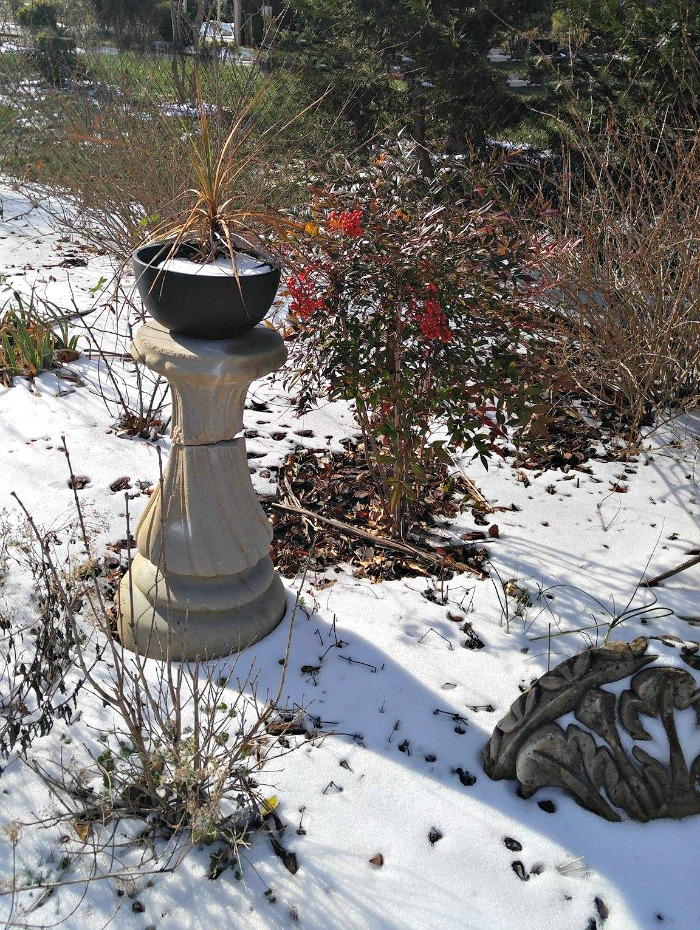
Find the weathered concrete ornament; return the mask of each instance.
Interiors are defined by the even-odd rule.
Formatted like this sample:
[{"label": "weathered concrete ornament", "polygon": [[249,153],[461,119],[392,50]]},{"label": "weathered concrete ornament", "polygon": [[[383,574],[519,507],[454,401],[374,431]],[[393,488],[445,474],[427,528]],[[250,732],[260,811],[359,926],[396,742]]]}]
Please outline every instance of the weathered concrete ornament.
[{"label": "weathered concrete ornament", "polygon": [[132,355],[152,370],[167,377],[172,389],[172,445],[170,458],[160,486],[151,497],[135,532],[138,552],[120,587],[118,627],[123,643],[143,655],[180,660],[228,655],[261,639],[278,625],[285,613],[286,597],[282,582],[273,569],[269,553],[272,531],[250,482],[243,427],[245,395],[252,381],[280,367],[287,358],[283,340],[274,330],[261,325],[234,339],[204,340],[172,335],[157,322],[144,325],[136,334]]},{"label": "weathered concrete ornament", "polygon": [[483,753],[485,771],[492,779],[517,778],[525,798],[546,786],[563,788],[584,807],[613,822],[627,817],[641,822],[664,817],[679,818],[700,812],[700,644],[670,637],[642,638],[629,643],[616,642],[576,654],[545,674],[514,702],[508,714],[498,723]]}]

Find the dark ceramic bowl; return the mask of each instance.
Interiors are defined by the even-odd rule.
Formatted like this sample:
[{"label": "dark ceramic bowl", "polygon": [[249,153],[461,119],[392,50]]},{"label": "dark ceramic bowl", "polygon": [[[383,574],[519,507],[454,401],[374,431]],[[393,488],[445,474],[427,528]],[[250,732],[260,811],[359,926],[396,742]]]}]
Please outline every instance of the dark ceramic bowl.
[{"label": "dark ceramic bowl", "polygon": [[164,270],[159,266],[169,257],[187,258],[196,253],[193,247],[183,244],[171,256],[171,243],[162,242],[141,247],[133,254],[132,263],[141,298],[148,313],[169,331],[182,336],[205,339],[223,339],[238,336],[252,329],[263,320],[273,303],[282,274],[278,267],[272,267],[270,271],[251,275],[241,275],[237,281],[232,275],[189,274],[185,272]]}]

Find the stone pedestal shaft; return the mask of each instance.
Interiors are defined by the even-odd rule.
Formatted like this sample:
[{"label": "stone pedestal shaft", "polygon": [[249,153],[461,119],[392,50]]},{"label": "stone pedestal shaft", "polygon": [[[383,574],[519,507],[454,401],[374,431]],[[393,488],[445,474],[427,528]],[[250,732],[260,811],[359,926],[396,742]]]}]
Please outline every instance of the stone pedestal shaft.
[{"label": "stone pedestal shaft", "polygon": [[201,340],[175,336],[153,321],[137,331],[132,352],[135,359],[168,379],[173,393],[172,450],[161,486],[154,492],[136,529],[137,554],[120,588],[120,631],[124,644],[148,656],[178,659],[208,658],[230,654],[264,637],[279,623],[285,611],[285,592],[268,556],[272,530],[252,488],[242,432],[245,397],[252,381],[282,366],[287,356],[282,339],[274,330],[261,326],[233,340]]}]

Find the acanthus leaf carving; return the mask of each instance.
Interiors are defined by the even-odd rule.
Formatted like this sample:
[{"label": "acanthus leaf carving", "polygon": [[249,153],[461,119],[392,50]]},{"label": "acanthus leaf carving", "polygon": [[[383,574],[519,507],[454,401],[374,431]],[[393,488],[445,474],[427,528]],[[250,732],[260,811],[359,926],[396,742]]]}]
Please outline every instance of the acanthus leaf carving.
[{"label": "acanthus leaf carving", "polygon": [[[627,677],[655,660],[655,656],[646,654],[649,639],[641,638],[629,644],[617,643],[591,649],[565,660],[550,673],[564,683],[556,689],[540,688],[540,680],[514,702],[509,712],[496,726],[500,733],[498,752],[493,752],[493,747],[485,752],[483,757],[485,770],[491,778],[514,778],[517,755],[522,745],[537,728],[574,710],[584,690]],[[580,675],[575,674],[576,662],[584,672]],[[581,663],[581,655],[586,656]]]},{"label": "acanthus leaf carving", "polygon": [[[687,765],[675,717],[677,712],[693,709],[696,723],[700,727],[700,687],[691,671],[668,664],[651,666],[659,656],[646,654],[649,640],[638,640],[630,644],[613,644],[605,650],[592,649],[566,660],[544,676],[514,703],[510,713],[498,724],[484,752],[485,770],[493,778],[517,777],[527,797],[543,786],[562,787],[586,808],[610,820],[621,820],[621,813],[640,821],[663,817],[680,817],[700,812],[700,755]],[[674,658],[695,669],[688,657],[696,658],[696,644],[678,651],[675,643],[659,640]],[[626,689],[609,691],[600,685],[630,678]],[[570,723],[565,731],[556,720],[572,712],[580,726]],[[642,724],[641,717],[656,718],[661,724],[650,731]],[[655,745],[656,754],[632,743],[636,740]]]},{"label": "acanthus leaf carving", "polygon": [[557,724],[546,724],[534,733],[523,746],[517,758],[516,774],[522,786],[522,792],[525,797],[532,795],[537,789],[545,786],[560,787],[572,794],[583,806],[593,810],[606,819],[615,821],[621,818],[600,795],[597,780],[599,773],[606,770],[605,749],[599,749],[590,735],[572,725],[568,727],[566,732]]}]

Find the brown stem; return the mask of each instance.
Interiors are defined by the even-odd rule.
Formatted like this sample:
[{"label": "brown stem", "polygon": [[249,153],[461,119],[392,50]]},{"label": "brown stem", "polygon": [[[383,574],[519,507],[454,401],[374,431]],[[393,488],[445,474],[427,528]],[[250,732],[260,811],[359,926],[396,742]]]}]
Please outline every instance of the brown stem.
[{"label": "brown stem", "polygon": [[391,539],[373,534],[360,528],[332,518],[327,518],[301,507],[275,502],[270,505],[276,509],[297,514],[311,520],[326,524],[344,532],[368,541],[376,547],[397,551],[421,560],[432,566],[449,567],[461,572],[468,572],[480,579],[487,577],[484,573],[468,564],[459,562],[447,556],[435,554],[405,542]]},{"label": "brown stem", "polygon": [[[394,428],[396,439],[394,477],[402,484],[394,486],[393,493],[394,500],[393,513],[393,530],[399,538],[403,539],[406,495],[405,486],[408,478],[407,471],[408,464],[405,437],[405,413],[401,387],[402,347],[402,321],[401,317],[403,301],[400,297],[396,302],[395,311],[394,352],[393,390],[394,404]],[[399,281],[397,281],[397,292],[401,294]]]},{"label": "brown stem", "polygon": [[661,574],[641,583],[641,586],[650,587],[654,587],[664,580],[673,576],[697,564],[700,564],[700,555],[685,562],[673,569],[667,571]]},{"label": "brown stem", "polygon": [[[388,505],[390,498],[391,488],[386,471],[379,463],[380,452],[371,430],[369,415],[365,402],[358,390],[357,396],[355,397],[358,420],[363,438],[365,459],[371,477],[379,494],[385,518],[391,522],[391,516]],[[348,325],[342,310],[338,316],[344,339],[351,343]],[[353,382],[359,385],[359,360],[354,356],[352,360],[353,370]]]}]

